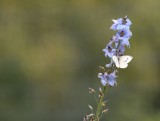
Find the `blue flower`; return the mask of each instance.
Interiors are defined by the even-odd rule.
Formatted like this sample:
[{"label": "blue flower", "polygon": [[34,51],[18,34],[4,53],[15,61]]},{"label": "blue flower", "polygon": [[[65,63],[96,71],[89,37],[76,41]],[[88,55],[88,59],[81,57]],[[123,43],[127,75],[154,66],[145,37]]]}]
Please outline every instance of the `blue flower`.
[{"label": "blue flower", "polygon": [[114,42],[119,43],[119,38],[118,40],[117,36],[113,36],[111,39],[111,42]]},{"label": "blue flower", "polygon": [[116,86],[117,82],[116,81],[116,77],[118,76],[115,75],[115,71],[113,72],[109,74],[108,73],[107,80],[107,84],[110,86]]},{"label": "blue flower", "polygon": [[101,80],[102,85],[105,86],[106,86],[107,82],[107,75],[109,75],[105,72],[106,73],[98,73],[98,76]]},{"label": "blue flower", "polygon": [[117,84],[116,79],[115,71],[109,74],[105,73],[107,72],[103,73],[99,73],[98,76],[101,80],[102,85],[104,86],[108,85],[111,86],[115,86]]},{"label": "blue flower", "polygon": [[124,38],[128,38],[128,39],[132,36],[132,32],[128,29],[123,29],[119,30],[116,34],[116,37],[119,39]]},{"label": "blue flower", "polygon": [[122,43],[118,46],[118,43],[116,43],[116,47],[119,46],[118,47],[116,52],[118,53],[115,55],[119,55],[120,56],[124,54],[125,50],[124,44],[122,44]]},{"label": "blue flower", "polygon": [[119,30],[116,34],[116,36],[120,41],[121,39],[121,44],[125,45],[130,46],[129,41],[128,41],[132,35],[132,32],[128,29],[123,29]]},{"label": "blue flower", "polygon": [[112,43],[111,41],[109,44],[107,44],[106,48],[102,50],[105,52],[105,56],[107,57],[107,56],[111,58],[112,58],[113,54],[114,56],[116,51],[114,48],[113,50]]},{"label": "blue flower", "polygon": [[128,29],[129,29],[131,24],[132,24],[130,20],[126,17],[124,19],[120,18],[116,20],[112,20],[114,23],[111,27],[110,29],[116,30],[125,29],[123,28]]},{"label": "blue flower", "polygon": [[130,47],[129,39],[126,38],[122,39],[121,45],[122,44],[123,45],[127,45],[125,46]]}]

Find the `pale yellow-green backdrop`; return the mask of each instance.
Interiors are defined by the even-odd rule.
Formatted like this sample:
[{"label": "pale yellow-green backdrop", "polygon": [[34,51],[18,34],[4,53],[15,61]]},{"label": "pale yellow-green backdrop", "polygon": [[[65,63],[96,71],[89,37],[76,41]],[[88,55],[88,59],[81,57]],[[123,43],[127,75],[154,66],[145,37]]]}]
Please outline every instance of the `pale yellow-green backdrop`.
[{"label": "pale yellow-green backdrop", "polygon": [[88,86],[97,89],[101,85],[100,81],[97,77],[99,70],[98,66],[103,66],[109,62],[104,56],[102,50],[115,33],[109,29],[112,23],[111,19],[116,19],[128,15],[132,23],[131,30],[133,34],[130,40],[131,47],[126,49],[126,54],[132,55],[133,59],[128,68],[123,70],[119,70],[117,80],[118,86],[111,89],[108,94],[109,103],[108,104],[109,111],[102,119],[102,121],[160,121],[160,31],[160,0],[0,0],[0,121],[82,121],[84,115],[89,113],[88,104],[95,106],[95,101],[93,96],[88,93]]}]

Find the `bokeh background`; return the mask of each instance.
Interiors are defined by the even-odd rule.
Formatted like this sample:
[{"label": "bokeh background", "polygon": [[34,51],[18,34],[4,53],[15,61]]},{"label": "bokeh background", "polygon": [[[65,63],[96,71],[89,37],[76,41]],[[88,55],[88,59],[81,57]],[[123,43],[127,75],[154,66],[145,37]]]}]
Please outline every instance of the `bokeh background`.
[{"label": "bokeh background", "polygon": [[95,107],[95,101],[93,96],[88,93],[88,86],[97,90],[101,84],[97,76],[99,70],[98,66],[104,66],[108,61],[104,56],[102,50],[108,42],[110,37],[115,33],[109,29],[113,20],[128,15],[132,23],[131,30],[133,35],[130,41],[131,47],[126,50],[126,54],[132,55],[133,59],[128,68],[123,70],[119,70],[117,81],[119,86],[111,89],[108,94],[109,104],[108,102],[109,112],[101,120],[106,121],[160,121],[160,53],[160,5],[160,0],[109,0],[0,0],[0,121],[82,121],[84,115],[89,113],[88,103]]}]

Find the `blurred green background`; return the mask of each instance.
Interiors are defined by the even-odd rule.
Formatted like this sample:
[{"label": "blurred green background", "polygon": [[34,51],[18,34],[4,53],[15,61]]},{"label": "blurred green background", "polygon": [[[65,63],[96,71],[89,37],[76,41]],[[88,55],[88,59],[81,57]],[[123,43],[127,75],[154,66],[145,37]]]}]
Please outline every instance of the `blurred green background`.
[{"label": "blurred green background", "polygon": [[95,106],[95,101],[93,96],[88,93],[88,86],[97,89],[101,84],[97,76],[99,70],[98,66],[104,66],[108,61],[104,56],[102,50],[108,42],[110,37],[115,33],[109,29],[113,20],[128,15],[132,23],[131,30],[133,35],[130,40],[131,48],[126,48],[126,54],[132,55],[133,59],[128,68],[123,70],[119,70],[117,81],[118,81],[118,86],[110,90],[108,95],[109,103],[108,102],[109,112],[103,117],[103,121],[160,121],[160,82],[159,78],[160,68],[160,28],[160,0],[133,0],[135,1],[125,0],[121,1],[115,0],[0,0],[0,121],[82,121],[84,115],[89,113],[88,104]]}]

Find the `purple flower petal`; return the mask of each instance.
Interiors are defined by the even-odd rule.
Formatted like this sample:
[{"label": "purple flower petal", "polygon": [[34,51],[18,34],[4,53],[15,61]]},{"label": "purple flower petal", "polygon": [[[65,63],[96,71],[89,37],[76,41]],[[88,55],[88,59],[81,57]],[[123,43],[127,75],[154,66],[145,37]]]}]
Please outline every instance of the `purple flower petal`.
[{"label": "purple flower petal", "polygon": [[104,51],[105,53],[106,58],[107,56],[111,58],[112,58],[112,57],[115,53],[116,52],[114,48],[113,50],[112,43],[111,41],[106,47],[106,48],[103,49],[103,53]]},{"label": "purple flower petal", "polygon": [[120,18],[116,20],[111,20],[115,23],[110,27],[110,29],[115,30],[125,29],[129,29],[131,24],[132,24],[130,20],[126,17],[124,19]]},{"label": "purple flower petal", "polygon": [[109,74],[105,73],[107,72],[103,73],[99,73],[98,76],[101,80],[102,85],[104,86],[108,85],[111,86],[115,86],[117,84],[116,79],[115,71]]}]

